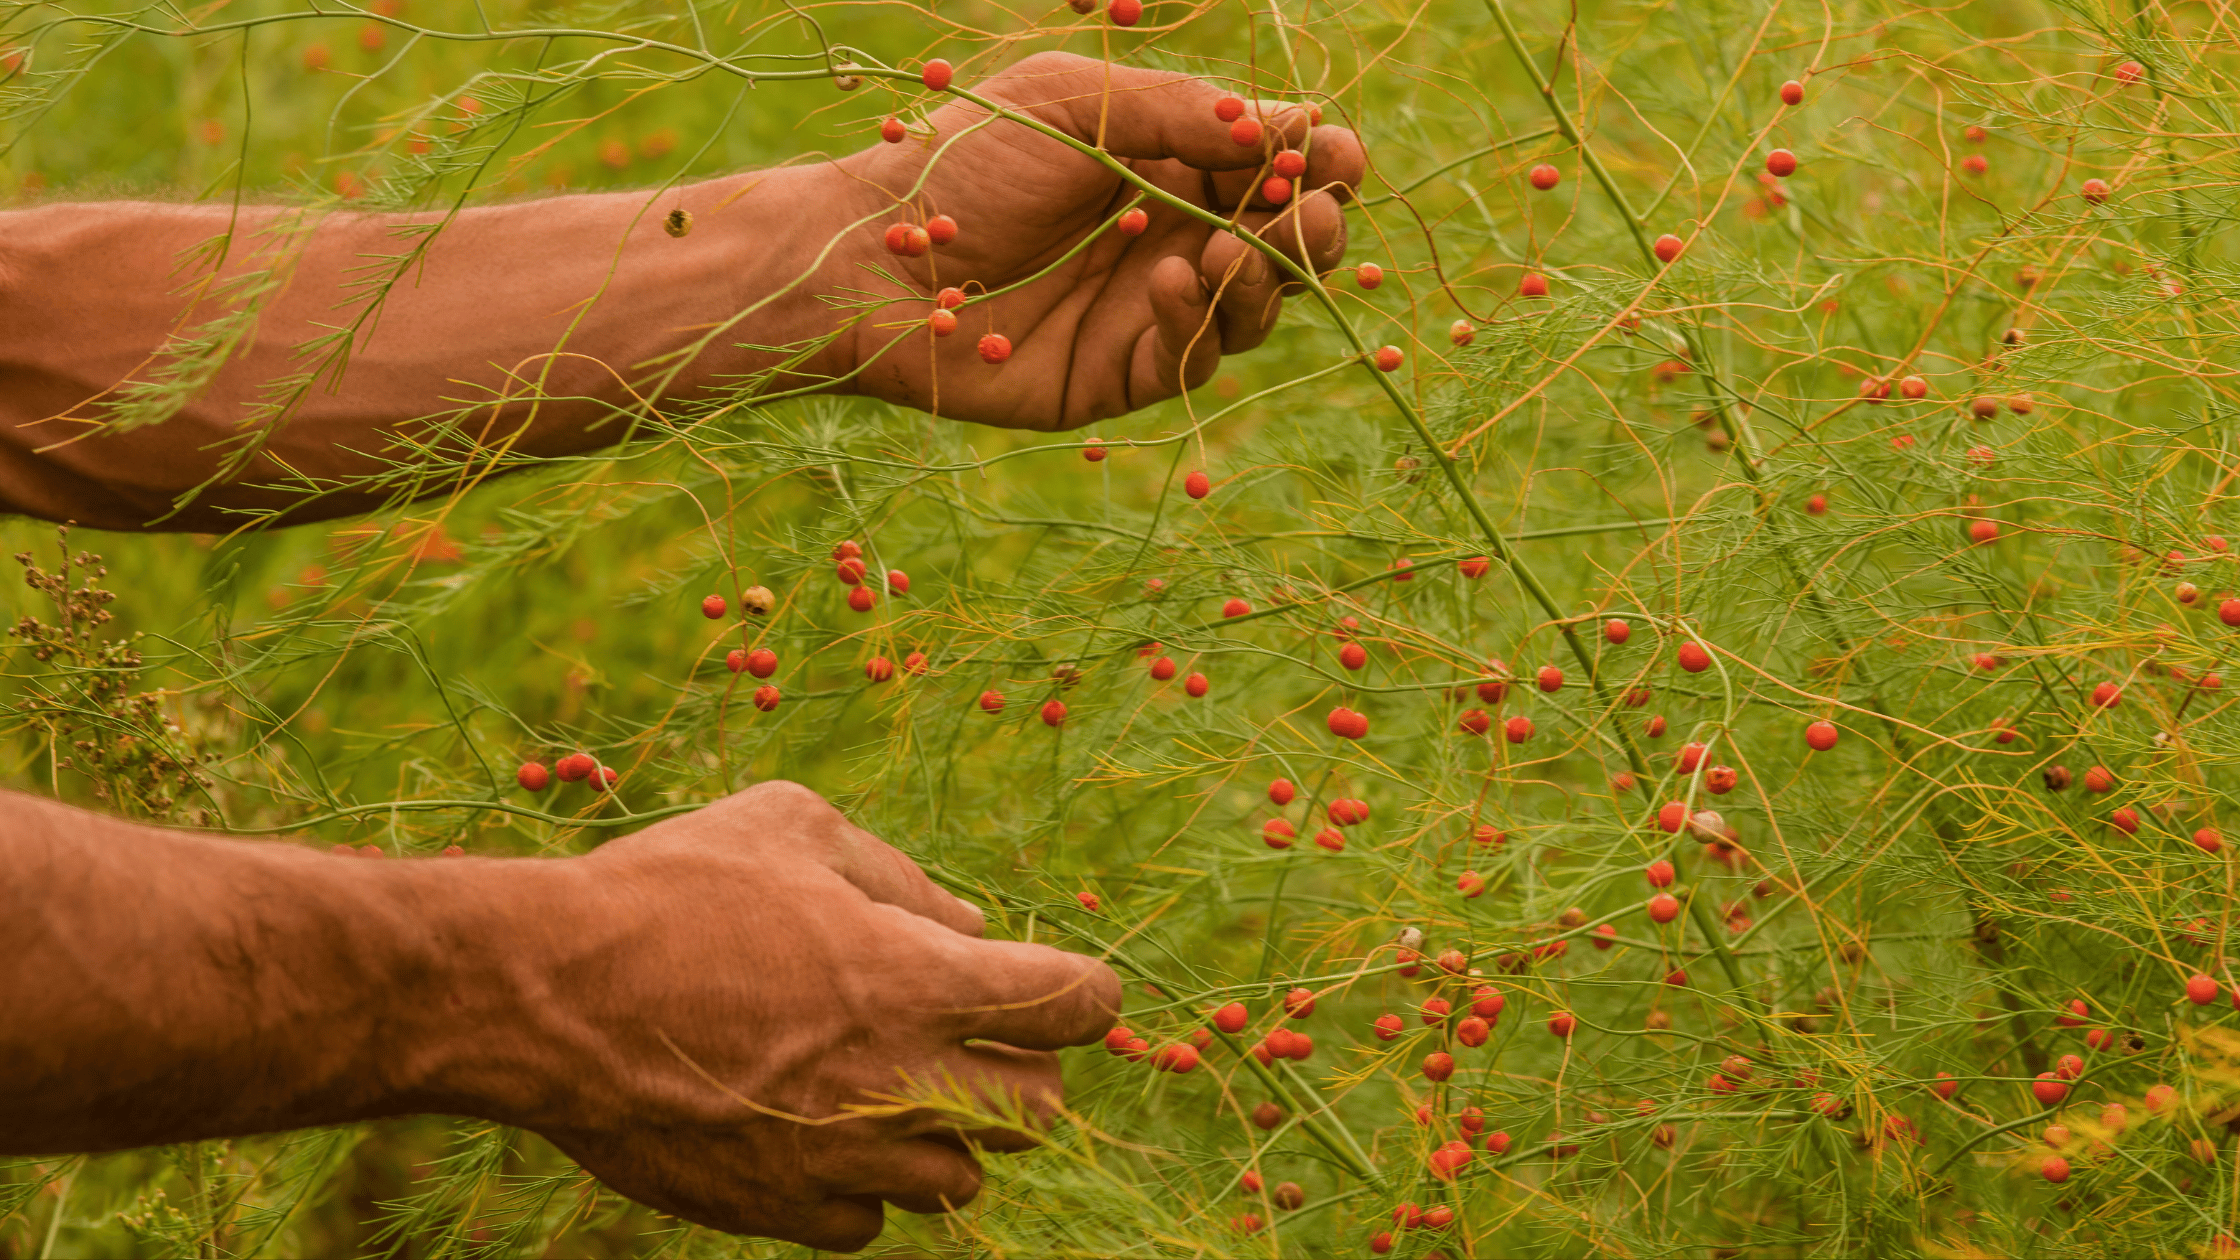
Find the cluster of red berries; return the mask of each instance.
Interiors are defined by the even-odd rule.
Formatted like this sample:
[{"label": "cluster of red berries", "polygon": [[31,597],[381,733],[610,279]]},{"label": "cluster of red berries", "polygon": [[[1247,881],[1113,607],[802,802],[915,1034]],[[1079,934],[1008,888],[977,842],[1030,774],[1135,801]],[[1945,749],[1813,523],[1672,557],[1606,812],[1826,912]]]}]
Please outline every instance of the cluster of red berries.
[{"label": "cluster of red berries", "polygon": [[554,777],[565,783],[586,782],[599,791],[611,790],[620,780],[620,772],[604,766],[588,753],[578,752],[561,756],[549,770],[542,762],[532,760],[523,763],[516,771],[517,786],[533,793],[545,791]]}]

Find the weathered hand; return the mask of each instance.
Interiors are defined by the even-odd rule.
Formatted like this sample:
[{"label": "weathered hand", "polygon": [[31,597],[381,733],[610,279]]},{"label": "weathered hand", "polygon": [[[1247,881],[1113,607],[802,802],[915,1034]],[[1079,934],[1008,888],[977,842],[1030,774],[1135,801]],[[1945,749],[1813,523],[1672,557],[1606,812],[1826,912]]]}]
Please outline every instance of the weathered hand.
[{"label": "weathered hand", "polygon": [[[890,211],[851,236],[847,257],[908,279],[911,286],[871,285],[896,300],[855,335],[859,391],[949,417],[1017,428],[1070,429],[1148,405],[1210,380],[1221,355],[1257,347],[1276,323],[1287,281],[1273,264],[1232,235],[1149,201],[1149,230],[1134,238],[1109,230],[1080,253],[1017,290],[961,310],[958,331],[936,340],[923,324],[937,289],[954,285],[974,294],[1003,289],[1045,269],[1135,198],[1135,190],[1097,161],[1045,135],[959,100],[930,115],[932,133],[835,161],[833,173],[855,183],[850,205]],[[1268,123],[1263,145],[1239,146],[1214,111],[1222,90],[1189,76],[1119,66],[1068,54],[1044,53],[974,86],[974,92],[1110,152],[1160,188],[1236,221],[1323,273],[1343,259],[1346,234],[1342,205],[1362,179],[1366,154],[1350,129],[1310,125],[1304,106],[1259,102],[1251,109]],[[957,220],[957,239],[915,259],[886,254],[880,237],[890,222],[921,223],[940,213]],[[1275,208],[1258,196],[1265,157],[1286,146],[1305,150],[1309,165],[1289,203]],[[1010,338],[1012,358],[993,368],[981,360],[976,343],[990,330]]]},{"label": "weathered hand", "polygon": [[1121,996],[1115,975],[1100,961],[1039,945],[981,940],[980,912],[938,888],[908,858],[852,825],[817,794],[792,783],[766,783],[573,860],[564,921],[546,940],[550,1008],[528,1008],[539,1034],[521,1043],[530,1071],[501,1055],[464,1088],[497,1101],[494,1117],[541,1132],[619,1192],[697,1223],[842,1251],[861,1247],[880,1232],[883,1200],[915,1212],[945,1212],[974,1198],[982,1175],[968,1147],[1020,1150],[1032,1140],[1012,1127],[963,1130],[932,1108],[875,1105],[922,1088],[975,1090],[990,1110],[1044,1122],[1062,1095],[1056,1048],[1094,1041],[1110,1026]]}]

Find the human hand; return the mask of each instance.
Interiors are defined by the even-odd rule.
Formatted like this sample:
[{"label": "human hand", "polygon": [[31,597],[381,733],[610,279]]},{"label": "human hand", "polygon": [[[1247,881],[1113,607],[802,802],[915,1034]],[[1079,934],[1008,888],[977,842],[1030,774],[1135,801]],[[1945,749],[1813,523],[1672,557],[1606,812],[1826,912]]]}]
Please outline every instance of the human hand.
[{"label": "human hand", "polygon": [[[554,921],[525,1011],[532,1034],[477,1056],[452,1088],[485,1101],[478,1111],[543,1134],[615,1190],[663,1211],[728,1232],[766,1235],[832,1251],[860,1249],[881,1231],[884,1201],[914,1212],[947,1212],[977,1195],[982,1173],[969,1148],[1024,1150],[1063,1095],[1056,1048],[1096,1041],[1111,1024],[1121,999],[1117,978],[1102,962],[1041,945],[981,940],[981,913],[937,887],[906,857],[853,825],[814,792],[793,783],[765,783],[562,864],[574,873],[547,908]],[[989,1112],[1018,1114],[1026,1125],[964,1128],[932,1107],[876,1104],[947,1083],[974,1091]]]},{"label": "human hand", "polygon": [[[842,251],[854,263],[882,267],[915,287],[882,286],[894,302],[854,335],[858,391],[949,417],[1008,427],[1066,430],[1136,409],[1210,380],[1222,355],[1259,346],[1277,322],[1283,295],[1301,287],[1238,237],[1148,200],[1149,229],[1133,238],[1111,230],[1051,273],[961,312],[953,335],[935,339],[923,324],[937,289],[954,285],[973,295],[1006,288],[1047,267],[1135,198],[1137,192],[1107,167],[1054,139],[957,100],[930,115],[933,135],[879,146],[831,164],[855,188],[844,194],[852,216],[887,205],[889,213],[852,233]],[[1069,54],[1041,53],[971,88],[978,94],[1105,149],[1158,188],[1237,221],[1320,274],[1342,260],[1347,237],[1342,208],[1362,180],[1366,156],[1356,135],[1341,126],[1311,126],[1303,106],[1260,102],[1269,131],[1264,145],[1239,146],[1213,111],[1224,91],[1189,76],[1114,65]],[[885,253],[881,237],[890,222],[920,223],[940,213],[959,223],[956,240],[915,259]],[[1309,165],[1288,205],[1273,207],[1258,195],[1266,155],[1286,146],[1305,150]],[[998,367],[982,362],[976,344],[990,330],[1010,338],[1012,357]]]}]

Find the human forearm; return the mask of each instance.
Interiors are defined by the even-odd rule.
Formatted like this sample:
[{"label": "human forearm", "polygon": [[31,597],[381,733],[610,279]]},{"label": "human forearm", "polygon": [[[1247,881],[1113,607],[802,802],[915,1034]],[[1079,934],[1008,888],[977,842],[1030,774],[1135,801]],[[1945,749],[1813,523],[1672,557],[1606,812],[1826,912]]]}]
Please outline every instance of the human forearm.
[{"label": "human forearm", "polygon": [[[284,231],[295,211],[106,202],[0,214],[0,509],[112,528],[231,529],[250,511],[288,511],[287,520],[329,518],[470,483],[500,457],[578,454],[619,440],[651,390],[673,401],[778,365],[780,356],[735,348],[814,341],[841,323],[815,296],[832,291],[846,262],[816,263],[853,192],[822,166],[730,177],[671,192],[583,195],[466,210],[431,235],[400,230],[440,216],[333,214],[300,235]],[[246,304],[255,306],[254,333],[225,348],[223,365],[203,383],[177,345],[226,322]],[[844,339],[802,363],[786,385],[844,374],[853,347]],[[661,225],[672,207],[692,212],[692,231],[674,238]],[[263,442],[264,456],[227,470],[228,455],[246,441]],[[231,238],[217,272],[195,251],[222,235]],[[220,483],[175,516],[173,499],[216,476]],[[441,459],[408,450],[404,437],[444,440]],[[157,391],[124,386],[179,380],[174,412]],[[227,287],[257,289],[270,269],[272,290],[259,299]],[[384,467],[389,460],[410,466],[411,483]],[[688,359],[652,362],[697,346]]]},{"label": "human forearm", "polygon": [[398,862],[343,859],[295,845],[230,841],[126,823],[26,796],[6,795],[10,823],[0,835],[0,1034],[0,1154],[114,1149],[422,1111],[477,1111],[453,1084],[485,1070],[476,1034],[516,1022],[519,992],[504,961],[515,947],[504,929],[554,864],[465,860]]}]

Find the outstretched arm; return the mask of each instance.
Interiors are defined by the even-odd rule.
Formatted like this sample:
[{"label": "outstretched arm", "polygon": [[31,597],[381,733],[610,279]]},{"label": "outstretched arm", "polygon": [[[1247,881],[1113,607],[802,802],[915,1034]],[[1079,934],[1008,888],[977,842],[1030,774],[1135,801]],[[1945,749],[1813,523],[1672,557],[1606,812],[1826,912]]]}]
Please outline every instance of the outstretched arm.
[{"label": "outstretched arm", "polygon": [[[234,529],[259,511],[282,521],[326,518],[469,487],[516,455],[565,456],[617,442],[645,410],[738,387],[859,391],[956,419],[1043,429],[1072,428],[1143,406],[1209,380],[1221,356],[1259,345],[1295,284],[1229,233],[1156,203],[1139,235],[1111,226],[1137,193],[1106,165],[1054,138],[959,99],[930,114],[928,132],[831,162],[709,181],[672,192],[581,195],[465,210],[446,223],[433,214],[333,214],[312,221],[289,209],[107,202],[0,213],[0,509],[112,528]],[[1344,255],[1343,204],[1362,177],[1365,155],[1349,130],[1310,124],[1305,107],[1254,104],[1265,131],[1241,145],[1214,110],[1222,91],[1190,77],[1043,53],[972,87],[977,94],[1105,151],[1163,190],[1239,224],[1320,271]],[[887,227],[954,219],[955,241],[906,258],[884,249]],[[926,324],[939,291],[954,285],[970,295],[955,334],[936,338]],[[1305,168],[1280,203],[1267,198],[1273,155],[1298,150]],[[991,332],[1012,343],[1007,362],[983,363],[976,344]],[[685,236],[663,230],[673,208],[693,215]]]},{"label": "outstretched arm", "polygon": [[[1103,963],[1046,947],[979,939],[981,916],[803,787],[770,782],[575,858],[383,861],[143,827],[26,796],[0,795],[12,823],[0,832],[0,1125],[0,1155],[113,1149],[422,1112],[473,1115],[541,1132],[620,1193],[702,1224],[844,1250],[878,1234],[882,1201],[925,1213],[959,1206],[977,1193],[981,1172],[968,1147],[1020,1150],[1062,1094],[1055,1049],[1100,1037],[1118,1009],[1119,984]],[[1026,1123],[965,1128],[955,1112],[897,1101],[947,1079],[963,1082],[988,1110]]]}]

